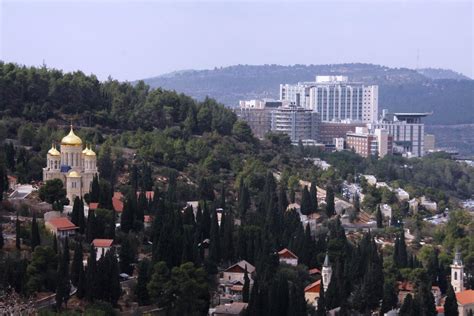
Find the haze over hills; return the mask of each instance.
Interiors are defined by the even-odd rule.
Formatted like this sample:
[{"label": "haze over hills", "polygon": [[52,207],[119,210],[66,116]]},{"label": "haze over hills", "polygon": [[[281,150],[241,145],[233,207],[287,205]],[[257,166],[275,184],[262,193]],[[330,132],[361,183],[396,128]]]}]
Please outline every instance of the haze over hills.
[{"label": "haze over hills", "polygon": [[295,83],[299,81],[313,81],[315,75],[346,75],[353,81],[379,85],[379,103],[380,109],[385,108],[392,111],[433,112],[433,115],[426,120],[426,124],[468,124],[474,122],[474,113],[471,109],[474,105],[474,81],[467,77],[450,70],[429,68],[417,70],[402,68],[391,68],[383,66],[368,64],[355,63],[351,64],[317,65],[295,65],[291,66],[271,65],[240,65],[217,68],[210,70],[193,70],[179,71],[143,80],[153,88],[160,87],[185,93],[200,100],[208,96],[212,97],[228,106],[236,106],[239,100],[258,98],[279,98],[279,83]]}]

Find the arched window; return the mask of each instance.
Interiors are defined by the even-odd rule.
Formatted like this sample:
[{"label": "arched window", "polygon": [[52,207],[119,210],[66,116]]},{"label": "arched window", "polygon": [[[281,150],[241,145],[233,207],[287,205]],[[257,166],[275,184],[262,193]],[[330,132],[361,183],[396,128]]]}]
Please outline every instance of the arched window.
[{"label": "arched window", "polygon": [[454,272],[454,280],[457,280],[457,272]]}]

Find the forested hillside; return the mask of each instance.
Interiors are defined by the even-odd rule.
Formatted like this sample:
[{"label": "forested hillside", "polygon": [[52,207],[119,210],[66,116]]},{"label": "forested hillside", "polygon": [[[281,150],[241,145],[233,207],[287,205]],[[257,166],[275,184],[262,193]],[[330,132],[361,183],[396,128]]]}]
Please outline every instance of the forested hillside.
[{"label": "forested hillside", "polygon": [[[344,75],[349,76],[351,80],[365,83],[379,85],[379,104],[381,109],[385,108],[394,111],[432,111],[433,115],[425,120],[430,124],[453,124],[472,123],[474,119],[474,113],[470,110],[474,105],[474,80],[466,80],[463,76],[446,75],[446,71],[425,69],[419,72],[404,68],[392,68],[368,64],[340,64],[336,65],[297,65],[291,66],[269,65],[256,66],[246,65],[240,65],[208,70],[178,72],[144,80],[152,87],[161,87],[185,93],[197,99],[202,99],[206,96],[212,97],[228,106],[236,106],[241,99],[264,98],[279,98],[279,83],[295,83],[299,81],[313,81],[315,75]],[[432,80],[432,78],[457,78],[453,79]]]}]

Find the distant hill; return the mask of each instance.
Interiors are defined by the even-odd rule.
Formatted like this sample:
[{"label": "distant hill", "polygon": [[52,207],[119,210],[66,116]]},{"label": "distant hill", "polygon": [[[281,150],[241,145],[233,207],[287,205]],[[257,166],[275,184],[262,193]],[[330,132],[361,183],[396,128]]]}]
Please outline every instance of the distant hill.
[{"label": "distant hill", "polygon": [[470,78],[460,73],[447,69],[425,68],[421,68],[423,69],[417,69],[417,72],[428,78],[435,80],[443,79],[462,80],[470,80]]},{"label": "distant hill", "polygon": [[427,123],[436,124],[466,124],[474,122],[474,81],[452,71],[437,69],[423,69],[418,71],[405,68],[391,68],[377,65],[357,63],[353,64],[317,65],[295,65],[291,66],[271,65],[239,65],[208,70],[185,70],[143,80],[152,87],[159,87],[176,90],[200,99],[210,96],[227,105],[232,107],[237,105],[239,100],[258,98],[279,98],[279,84],[314,80],[315,75],[334,75],[338,74],[349,76],[350,80],[379,85],[379,104],[381,109],[386,108],[393,111],[433,111],[434,115],[427,119]]}]

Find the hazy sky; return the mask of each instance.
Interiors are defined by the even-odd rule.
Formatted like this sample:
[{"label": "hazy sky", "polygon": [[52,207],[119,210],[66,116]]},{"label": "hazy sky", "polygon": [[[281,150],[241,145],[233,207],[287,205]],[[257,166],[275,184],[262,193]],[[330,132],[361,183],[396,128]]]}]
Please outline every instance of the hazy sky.
[{"label": "hazy sky", "polygon": [[201,69],[238,64],[322,64],[348,62],[360,62],[380,64],[395,67],[416,68],[418,51],[420,67],[449,68],[472,77],[474,73],[473,27],[474,9],[472,0],[450,1],[407,0],[403,1],[345,1],[277,2],[268,0],[259,2],[201,1],[53,1],[48,2],[0,0],[0,60],[30,65],[41,65],[44,60],[48,66],[68,71],[80,69],[86,73],[95,73],[101,80],[110,76],[123,80],[134,80],[183,69]]}]

